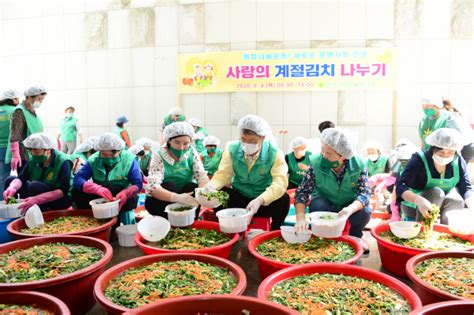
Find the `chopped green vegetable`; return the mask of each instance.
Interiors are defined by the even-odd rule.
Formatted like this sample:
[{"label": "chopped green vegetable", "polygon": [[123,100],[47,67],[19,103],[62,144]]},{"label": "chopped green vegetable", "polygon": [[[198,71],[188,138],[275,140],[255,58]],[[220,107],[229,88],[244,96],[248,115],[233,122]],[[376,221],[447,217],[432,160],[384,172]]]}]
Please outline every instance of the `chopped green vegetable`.
[{"label": "chopped green vegetable", "polygon": [[32,305],[28,305],[6,304],[0,304],[0,315],[54,315],[54,313],[44,309],[38,307],[34,304]]},{"label": "chopped green vegetable", "polygon": [[54,278],[62,275],[69,274],[87,267],[99,261],[103,256],[103,252],[97,248],[84,246],[85,245],[58,243],[48,243],[46,244],[38,245],[25,249],[17,249],[0,255],[0,283],[15,283],[35,281]]},{"label": "chopped green vegetable", "polygon": [[318,262],[339,262],[347,260],[355,256],[355,249],[347,243],[332,240],[313,237],[307,242],[302,244],[290,244],[280,237],[278,237],[266,241],[257,246],[256,251],[262,255],[271,259],[286,263],[295,264],[300,264]]},{"label": "chopped green vegetable", "polygon": [[236,279],[229,271],[223,268],[209,264],[193,260],[180,260],[168,262],[158,262],[148,265],[129,269],[115,278],[109,283],[104,291],[105,296],[109,298],[112,302],[118,305],[129,308],[135,308],[164,298],[208,294],[229,294],[236,286]]},{"label": "chopped green vegetable", "polygon": [[415,273],[426,283],[448,293],[459,296],[466,299],[474,300],[474,260],[466,257],[462,258],[456,258],[449,257],[445,258],[437,258],[425,260],[416,266]]},{"label": "chopped green vegetable", "polygon": [[287,306],[304,314],[408,314],[411,310],[409,303],[398,293],[391,289],[379,283],[370,280],[349,276],[323,273],[300,276],[276,284],[269,293],[269,300]]},{"label": "chopped green vegetable", "polygon": [[7,204],[17,204],[17,200],[16,198],[11,196],[12,197],[8,197],[7,200]]},{"label": "chopped green vegetable", "polygon": [[471,242],[462,239],[455,236],[449,235],[451,234],[437,232],[435,231],[430,234],[428,238],[422,237],[417,237],[409,239],[405,239],[396,237],[392,232],[388,231],[380,233],[380,237],[386,240],[394,243],[400,245],[408,247],[420,249],[437,250],[464,250],[473,246]]},{"label": "chopped green vegetable", "polygon": [[213,199],[217,199],[224,209],[225,207],[226,209],[228,202],[229,198],[229,194],[227,192],[223,191],[207,192],[202,192],[201,190],[200,195],[201,195],[207,198],[208,202],[209,201]]},{"label": "chopped green vegetable", "polygon": [[109,221],[110,220],[99,220],[93,217],[89,216],[64,216],[62,217],[56,218],[41,225],[35,228],[25,228],[19,231],[26,234],[39,234],[43,235],[56,234],[62,234],[73,233],[87,230],[98,227]]},{"label": "chopped green vegetable", "polygon": [[335,215],[328,214],[324,215],[317,217],[322,220],[336,220],[337,218],[337,216]]},{"label": "chopped green vegetable", "polygon": [[424,227],[423,229],[423,233],[426,239],[427,238],[428,238],[433,231],[433,228],[434,224],[438,219],[440,214],[440,210],[438,206],[434,204],[432,204],[432,208],[427,217],[422,216],[421,221]]},{"label": "chopped green vegetable", "polygon": [[182,206],[180,207],[170,208],[170,211],[175,212],[182,212],[193,209],[193,207],[187,206]]},{"label": "chopped green vegetable", "polygon": [[191,227],[183,228],[177,228],[177,227],[170,230],[170,231],[166,237],[158,242],[149,242],[148,245],[155,247],[174,250],[193,249],[199,249],[221,245],[229,241],[231,239],[226,235],[215,230],[197,229]]}]

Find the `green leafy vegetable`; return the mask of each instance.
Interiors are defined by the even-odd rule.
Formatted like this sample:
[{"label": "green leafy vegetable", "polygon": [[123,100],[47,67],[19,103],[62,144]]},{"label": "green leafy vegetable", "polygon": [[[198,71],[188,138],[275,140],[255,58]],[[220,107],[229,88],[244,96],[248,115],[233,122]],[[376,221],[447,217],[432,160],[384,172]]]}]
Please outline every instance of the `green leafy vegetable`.
[{"label": "green leafy vegetable", "polygon": [[28,228],[23,228],[20,232],[27,234],[39,234],[43,235],[56,234],[62,234],[73,233],[87,230],[101,226],[109,220],[99,220],[93,217],[89,216],[63,216],[44,223],[44,224],[32,229]]},{"label": "green leafy vegetable", "polygon": [[199,229],[190,227],[184,228],[177,228],[177,227],[170,230],[170,231],[166,237],[158,242],[149,242],[148,245],[159,248],[176,250],[191,249],[200,249],[220,245],[229,241],[231,239],[226,235],[215,230]]},{"label": "green leafy vegetable", "polygon": [[409,239],[405,239],[396,237],[392,232],[388,231],[380,234],[381,237],[386,240],[394,243],[400,245],[408,247],[420,249],[437,250],[464,250],[473,246],[471,242],[462,239],[451,235],[446,233],[442,233],[434,231],[427,237],[417,237]]},{"label": "green leafy vegetable", "polygon": [[12,197],[8,197],[7,200],[7,204],[17,204],[17,199],[15,197],[11,196]]},{"label": "green leafy vegetable", "polygon": [[170,211],[175,212],[183,212],[189,210],[190,210],[194,207],[186,206],[182,206],[180,207],[170,208],[169,212]]},{"label": "green leafy vegetable", "polygon": [[229,198],[229,194],[227,192],[223,191],[207,192],[202,192],[201,190],[200,195],[201,195],[207,198],[208,202],[209,201],[213,199],[217,199],[224,209],[225,207],[226,209],[228,202]]},{"label": "green leafy vegetable", "polygon": [[423,233],[426,238],[429,237],[433,230],[434,223],[438,220],[440,214],[440,210],[438,206],[434,204],[432,204],[432,208],[427,217],[422,216],[421,221],[421,222],[424,226]]},{"label": "green leafy vegetable", "polygon": [[6,304],[0,304],[0,315],[54,315],[54,313],[44,309],[40,308],[33,304],[34,305],[28,305]]}]

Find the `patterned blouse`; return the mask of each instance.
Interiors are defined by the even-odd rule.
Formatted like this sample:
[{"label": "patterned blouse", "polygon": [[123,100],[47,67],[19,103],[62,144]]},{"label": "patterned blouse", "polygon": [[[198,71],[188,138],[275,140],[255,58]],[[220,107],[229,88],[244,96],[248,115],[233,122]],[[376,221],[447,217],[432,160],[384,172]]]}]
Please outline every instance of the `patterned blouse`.
[{"label": "patterned blouse", "polygon": [[[314,170],[311,165],[305,174],[302,182],[296,191],[295,196],[295,204],[300,203],[307,204],[308,201],[314,189],[315,181],[315,177]],[[357,187],[357,199],[362,203],[364,207],[368,206],[371,194],[371,189],[368,183],[368,173],[367,168],[364,168],[359,177]],[[340,173],[339,174],[333,173],[339,185],[343,180],[348,162],[346,159]]]},{"label": "patterned blouse", "polygon": [[[163,159],[169,164],[173,165],[175,161],[169,154],[167,149],[164,147],[159,148],[159,153],[153,152],[150,164],[148,180],[148,183],[145,188],[147,195],[151,195],[151,192],[161,187],[161,184],[165,181],[164,174],[164,168]],[[194,147],[190,147],[189,151],[180,158],[180,161],[188,158],[191,150],[193,150],[193,178],[198,184],[203,180],[207,180],[208,178],[199,154]]]}]

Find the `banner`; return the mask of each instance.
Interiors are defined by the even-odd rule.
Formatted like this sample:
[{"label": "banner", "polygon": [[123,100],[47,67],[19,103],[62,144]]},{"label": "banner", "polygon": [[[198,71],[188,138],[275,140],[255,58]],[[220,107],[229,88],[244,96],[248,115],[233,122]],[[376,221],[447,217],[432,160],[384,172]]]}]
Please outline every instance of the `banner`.
[{"label": "banner", "polygon": [[195,54],[178,54],[178,81],[179,93],[209,93],[255,91],[287,91],[373,89],[394,89],[396,82],[396,59],[395,52],[390,48],[342,48],[338,49],[313,49],[238,51]]}]

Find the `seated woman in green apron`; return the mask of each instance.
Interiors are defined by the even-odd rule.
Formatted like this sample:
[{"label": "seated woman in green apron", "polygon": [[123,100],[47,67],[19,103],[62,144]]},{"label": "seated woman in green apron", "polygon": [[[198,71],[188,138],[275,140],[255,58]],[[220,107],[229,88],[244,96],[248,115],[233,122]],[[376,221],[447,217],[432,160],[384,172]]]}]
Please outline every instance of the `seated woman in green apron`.
[{"label": "seated woman in green apron", "polygon": [[[297,220],[296,225],[297,231],[306,230],[305,213],[306,206],[311,196],[311,201],[309,205],[309,212],[324,211],[337,212],[339,216],[347,217],[351,225],[349,234],[360,239],[363,235],[362,230],[370,220],[371,210],[369,203],[371,191],[368,182],[367,166],[364,159],[354,154],[355,148],[354,137],[349,130],[334,128],[328,128],[321,134],[321,153],[311,156],[311,164],[295,194],[295,204]],[[363,246],[367,245],[362,242]]]},{"label": "seated woman in green apron", "polygon": [[426,138],[426,142],[430,146],[429,150],[423,150],[413,155],[396,185],[397,202],[401,202],[401,210],[407,220],[420,220],[421,216],[427,216],[431,210],[432,203],[440,207],[442,224],[448,224],[447,213],[452,210],[463,208],[465,203],[469,209],[474,210],[474,192],[468,177],[465,160],[458,154],[463,144],[462,136],[458,131],[448,128],[442,128],[436,130]]},{"label": "seated woman in green apron", "polygon": [[78,146],[76,148],[74,152],[70,157],[73,163],[72,174],[76,175],[81,168],[87,161],[89,157],[93,155],[96,151],[94,150],[94,146],[97,141],[100,137],[94,136],[85,139],[85,141]]},{"label": "seated woman in green apron", "polygon": [[[223,153],[221,162],[217,171],[205,189],[210,191],[221,189],[229,194],[228,208],[246,208],[249,212],[249,221],[253,216],[260,217],[271,217],[271,230],[278,230],[283,223],[289,211],[290,199],[286,192],[288,183],[287,173],[288,169],[284,159],[284,153],[275,146],[272,140],[273,136],[269,125],[263,118],[253,115],[249,115],[239,119],[238,126],[240,133],[240,140],[229,143]],[[216,212],[222,210],[222,206],[213,210]],[[224,187],[231,182],[231,188]]]},{"label": "seated woman in green apron", "polygon": [[297,137],[292,140],[290,144],[290,150],[292,151],[285,156],[285,160],[288,166],[288,172],[289,180],[288,189],[293,189],[298,187],[301,183],[303,179],[305,173],[308,169],[310,164],[310,160],[311,152],[306,150],[306,139],[302,137]]},{"label": "seated woman in green apron", "polygon": [[217,147],[221,141],[216,137],[211,135],[204,138],[203,143],[205,150],[201,152],[201,159],[202,159],[205,171],[207,171],[209,179],[211,178],[217,170],[219,166],[221,160],[223,151]]},{"label": "seated woman in green apron", "polygon": [[171,107],[169,111],[167,116],[165,116],[165,117],[160,129],[161,129],[160,138],[160,143],[163,144],[163,132],[166,127],[171,124],[177,122],[184,122],[186,119],[182,112],[181,108],[179,107]]},{"label": "seated woman in green apron", "polygon": [[5,182],[4,198],[15,197],[19,194],[20,199],[26,199],[20,205],[23,214],[32,206],[37,204],[42,211],[57,210],[63,210],[69,208],[72,202],[70,195],[71,181],[71,171],[72,163],[67,155],[55,149],[57,143],[52,138],[43,133],[35,133],[26,138],[23,143],[29,152],[30,159],[27,163],[18,177],[10,176]]},{"label": "seated woman in green apron", "polygon": [[138,193],[142,188],[142,175],[135,157],[125,150],[125,144],[119,136],[113,133],[107,133],[99,137],[93,149],[98,151],[89,158],[87,162],[74,177],[74,181],[72,195],[74,203],[78,209],[90,209],[89,201],[99,198],[103,198],[109,201],[116,199],[120,200],[119,206],[120,210],[120,222],[124,224],[135,224],[134,210],[138,201]]},{"label": "seated woman in green apron", "polygon": [[430,145],[426,143],[426,137],[430,135],[434,131],[440,128],[446,128],[449,120],[450,120],[450,115],[447,111],[443,110],[443,105],[441,97],[433,97],[429,98],[422,98],[422,106],[424,115],[419,125],[419,135],[422,142],[422,149],[428,150]]},{"label": "seated woman in green apron", "polygon": [[388,155],[382,154],[382,146],[377,143],[368,143],[365,147],[367,158],[367,165],[369,178],[374,175],[388,173],[390,172],[389,157]]},{"label": "seated woman in green apron", "polygon": [[198,152],[199,154],[203,151],[205,151],[205,147],[203,143],[204,138],[208,136],[208,132],[206,130],[203,126],[202,122],[199,119],[195,118],[190,118],[188,122],[193,126],[195,134],[194,139],[194,146]]},{"label": "seated woman in green apron", "polygon": [[[191,145],[194,134],[193,126],[186,122],[177,122],[167,126],[164,130],[163,137],[165,144],[158,151],[153,153],[150,168],[146,190],[147,195],[145,203],[145,208],[153,215],[158,215],[162,217],[167,218],[165,207],[172,203],[179,203],[185,205],[197,206],[198,204],[193,196],[195,188],[204,186],[208,181],[208,177],[198,153],[195,148]],[[198,211],[196,211],[196,216],[198,215]]]},{"label": "seated woman in green apron", "polygon": [[147,177],[149,173],[150,164],[152,155],[152,140],[151,140],[147,138],[140,138],[140,139],[136,141],[136,144],[142,146],[144,151],[144,155],[140,157],[139,162],[140,168],[144,176]]}]

